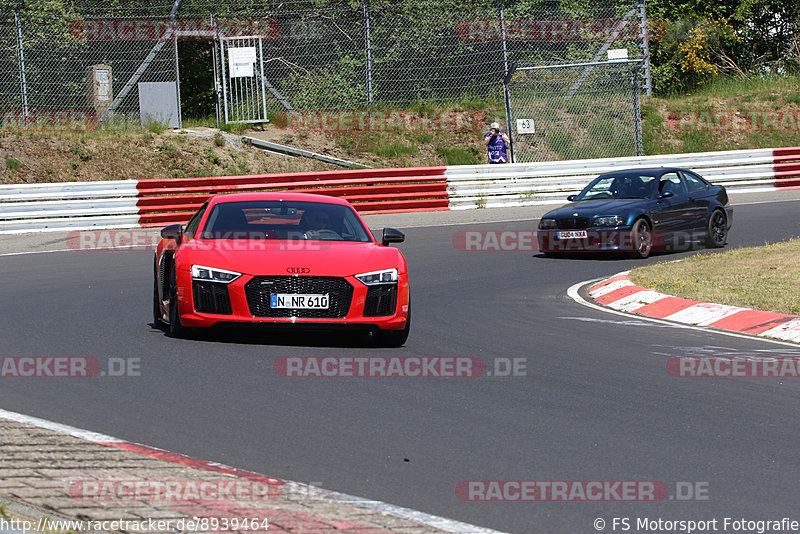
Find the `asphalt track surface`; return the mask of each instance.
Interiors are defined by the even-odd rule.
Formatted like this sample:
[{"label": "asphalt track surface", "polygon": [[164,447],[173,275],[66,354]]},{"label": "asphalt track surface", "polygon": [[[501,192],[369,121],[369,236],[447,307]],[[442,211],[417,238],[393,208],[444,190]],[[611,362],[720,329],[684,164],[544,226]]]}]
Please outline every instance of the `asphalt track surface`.
[{"label": "asphalt track surface", "polygon": [[[594,518],[603,518],[611,532],[613,517],[686,520],[722,518],[769,519],[797,516],[800,379],[682,379],[669,376],[664,365],[672,355],[799,354],[800,348],[626,318],[581,306],[565,295],[568,287],[577,282],[602,277],[645,263],[681,257],[688,253],[661,254],[643,262],[623,259],[550,259],[528,252],[462,252],[452,247],[453,232],[466,229],[534,230],[536,220],[407,228],[407,242],[401,245],[411,267],[414,320],[409,342],[401,349],[376,349],[343,335],[222,332],[201,340],[176,340],[151,326],[152,252],[64,252],[0,257],[0,292],[3,302],[0,356],[84,356],[140,359],[141,376],[76,379],[0,379],[0,404],[2,408],[245,469],[378,500],[508,532],[595,532]],[[271,369],[276,357],[323,356],[477,356],[491,363],[497,358],[526,358],[528,376],[463,379],[280,378]],[[576,503],[462,502],[455,495],[455,485],[464,480],[654,480],[666,483],[671,497],[656,503]],[[737,206],[728,248],[762,244],[800,235],[800,201]],[[707,485],[708,500],[675,500],[678,481]]]}]

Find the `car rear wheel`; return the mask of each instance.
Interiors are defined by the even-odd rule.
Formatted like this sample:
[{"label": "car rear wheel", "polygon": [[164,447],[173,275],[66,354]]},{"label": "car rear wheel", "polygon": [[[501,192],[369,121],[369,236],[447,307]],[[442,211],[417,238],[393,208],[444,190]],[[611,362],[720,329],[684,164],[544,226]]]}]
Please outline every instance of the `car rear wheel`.
[{"label": "car rear wheel", "polygon": [[382,347],[400,347],[405,343],[409,335],[411,322],[411,311],[410,298],[406,323],[405,327],[401,330],[382,330],[373,334],[378,345]]},{"label": "car rear wheel", "polygon": [[726,215],[720,210],[714,210],[711,215],[708,221],[706,244],[706,248],[719,248],[725,245],[727,238],[727,222]]},{"label": "car rear wheel", "polygon": [[635,258],[643,259],[648,257],[652,249],[652,235],[649,223],[643,218],[639,218],[634,223],[631,232],[631,238],[632,250],[630,255]]},{"label": "car rear wheel", "polygon": [[169,332],[171,337],[178,338],[183,338],[188,337],[189,329],[181,324],[178,307],[177,286],[177,276],[176,269],[173,267],[171,271],[170,284],[169,317]]}]

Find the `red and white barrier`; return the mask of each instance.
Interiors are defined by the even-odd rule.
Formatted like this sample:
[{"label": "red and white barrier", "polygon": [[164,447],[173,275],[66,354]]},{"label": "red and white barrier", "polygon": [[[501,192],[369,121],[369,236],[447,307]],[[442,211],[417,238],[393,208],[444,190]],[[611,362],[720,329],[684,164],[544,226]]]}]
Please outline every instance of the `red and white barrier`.
[{"label": "red and white barrier", "polygon": [[732,192],[800,188],[800,147],[785,148],[532,163],[386,169],[372,169],[219,177],[83,182],[0,186],[0,234],[78,229],[147,227],[187,221],[190,215],[214,194],[241,191],[270,191],[283,190],[314,193],[347,198],[360,212],[383,213],[519,206],[562,203],[567,195],[577,192],[598,174],[622,168],[675,166],[693,169],[714,183],[726,186]]},{"label": "red and white barrier", "polygon": [[741,307],[703,302],[672,296],[643,288],[630,281],[626,271],[588,287],[589,296],[597,302],[616,310],[696,326],[705,326],[776,339],[796,342],[800,341],[800,316],[755,310]]}]

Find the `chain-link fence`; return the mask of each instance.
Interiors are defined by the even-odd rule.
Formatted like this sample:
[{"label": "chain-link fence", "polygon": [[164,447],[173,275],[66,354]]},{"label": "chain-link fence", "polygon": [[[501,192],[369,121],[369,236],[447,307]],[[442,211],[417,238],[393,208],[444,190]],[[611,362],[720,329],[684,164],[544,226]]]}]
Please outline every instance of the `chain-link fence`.
[{"label": "chain-link fence", "polygon": [[[647,48],[643,0],[628,0],[590,5],[580,0],[492,0],[440,1],[340,0],[268,2],[257,0],[121,0],[99,2],[91,0],[23,1],[0,10],[0,106],[7,124],[10,116],[30,120],[56,112],[77,112],[107,120],[139,120],[138,82],[176,82],[180,79],[179,40],[262,35],[263,77],[271,89],[265,93],[267,110],[345,110],[371,107],[406,107],[420,102],[467,107],[489,101],[502,108],[502,81],[510,66],[521,64],[546,64],[598,60],[610,46],[627,49],[630,58],[646,58]],[[113,83],[110,95],[97,95],[87,81],[88,69],[95,65],[107,66]],[[210,66],[208,86],[220,93],[225,72]],[[208,61],[220,59],[210,53]],[[110,103],[97,100],[110,97]]]},{"label": "chain-link fence", "polygon": [[639,73],[641,60],[578,63],[536,67],[521,67],[510,73],[506,80],[508,118],[513,150],[512,161],[521,162],[642,155],[641,117],[639,105],[640,85]]}]

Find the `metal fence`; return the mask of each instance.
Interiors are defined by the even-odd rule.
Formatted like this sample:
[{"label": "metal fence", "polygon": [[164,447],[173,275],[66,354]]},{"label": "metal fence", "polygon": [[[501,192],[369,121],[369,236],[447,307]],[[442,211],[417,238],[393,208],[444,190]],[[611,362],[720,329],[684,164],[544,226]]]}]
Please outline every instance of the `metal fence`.
[{"label": "metal fence", "polygon": [[512,162],[526,162],[587,158],[641,156],[643,152],[640,104],[640,84],[639,71],[642,63],[638,60],[591,62],[533,67],[521,67],[512,71],[506,79],[507,117],[512,144]]},{"label": "metal fence", "polygon": [[[441,104],[484,105],[487,100],[502,107],[502,79],[515,64],[548,64],[598,60],[610,46],[626,49],[630,58],[647,58],[646,23],[643,0],[617,0],[621,3],[593,5],[575,0],[465,0],[420,1],[358,0],[264,2],[260,0],[112,0],[53,0],[46,2],[23,2],[0,13],[0,108],[6,128],[22,122],[53,121],[56,113],[70,112],[106,120],[138,120],[139,98],[136,88],[139,82],[179,82],[178,40],[262,35],[263,65],[253,73],[267,84],[266,105],[268,111],[362,109],[369,106],[402,107],[421,101]],[[109,66],[113,83],[111,103],[99,102],[87,80],[87,69],[94,65]],[[223,89],[220,74],[207,82],[217,93]],[[649,90],[647,73],[643,89]]]}]

